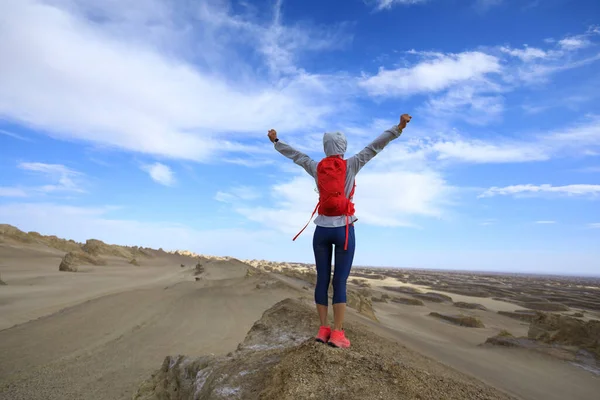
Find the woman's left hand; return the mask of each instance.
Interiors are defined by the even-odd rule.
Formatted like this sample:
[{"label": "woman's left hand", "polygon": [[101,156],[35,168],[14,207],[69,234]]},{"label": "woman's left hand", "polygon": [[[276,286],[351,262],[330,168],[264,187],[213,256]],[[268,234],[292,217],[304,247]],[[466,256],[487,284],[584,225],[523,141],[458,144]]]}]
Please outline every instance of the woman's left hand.
[{"label": "woman's left hand", "polygon": [[274,129],[270,129],[268,132],[268,136],[271,141],[272,142],[274,143],[277,138],[277,133]]}]

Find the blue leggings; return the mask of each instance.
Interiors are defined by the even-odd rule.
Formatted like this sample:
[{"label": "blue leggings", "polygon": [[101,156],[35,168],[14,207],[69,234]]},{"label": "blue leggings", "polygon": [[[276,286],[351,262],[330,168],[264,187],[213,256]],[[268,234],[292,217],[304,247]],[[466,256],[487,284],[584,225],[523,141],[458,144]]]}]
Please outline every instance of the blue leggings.
[{"label": "blue leggings", "polygon": [[331,273],[333,250],[335,244],[335,267],[333,277],[333,304],[342,303],[346,303],[346,284],[351,268],[355,251],[355,237],[354,226],[350,224],[348,235],[348,246],[346,251],[344,247],[346,231],[346,226],[332,228],[317,226],[313,238],[313,245],[317,274],[317,281],[315,291],[315,303],[322,305],[328,306],[328,290],[331,278]]}]

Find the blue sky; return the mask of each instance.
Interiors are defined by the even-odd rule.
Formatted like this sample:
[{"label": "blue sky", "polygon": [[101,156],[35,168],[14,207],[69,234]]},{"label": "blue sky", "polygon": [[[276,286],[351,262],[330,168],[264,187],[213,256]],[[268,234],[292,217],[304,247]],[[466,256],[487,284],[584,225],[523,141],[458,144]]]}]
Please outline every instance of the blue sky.
[{"label": "blue sky", "polygon": [[405,111],[414,117],[408,129],[359,173],[355,199],[358,219],[356,265],[590,274],[600,274],[600,3],[592,0],[442,0],[250,1],[230,0],[182,1],[0,0],[0,221],[28,230],[82,240],[94,237],[113,243],[191,250],[201,253],[249,258],[312,262],[311,227],[294,243],[291,239],[308,219],[317,200],[314,182],[298,167],[275,151],[265,134],[276,128],[281,139],[321,159],[323,131],[341,130],[348,136],[350,156],[395,123]]}]

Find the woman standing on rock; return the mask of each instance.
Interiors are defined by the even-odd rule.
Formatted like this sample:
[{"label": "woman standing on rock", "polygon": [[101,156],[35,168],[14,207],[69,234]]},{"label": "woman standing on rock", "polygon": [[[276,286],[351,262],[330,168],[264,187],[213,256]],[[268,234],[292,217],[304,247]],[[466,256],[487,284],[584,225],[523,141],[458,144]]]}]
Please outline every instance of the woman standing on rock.
[{"label": "woman standing on rock", "polygon": [[[343,158],[347,148],[347,141],[345,135],[339,132],[325,133],[323,139],[325,157],[318,163],[305,154],[278,139],[276,130],[270,129],[268,136],[277,151],[303,168],[315,179],[319,192],[319,201],[313,215],[318,211],[318,215],[315,221],[316,227],[313,238],[313,247],[317,273],[317,281],[314,295],[321,326],[315,340],[337,347],[346,348],[350,347],[350,342],[345,336],[343,326],[346,304],[346,284],[352,264],[355,250],[355,239],[354,224],[357,220],[354,214],[353,198],[355,185],[355,177],[365,164],[380,152],[393,140],[399,137],[412,117],[404,113],[400,119],[400,123],[384,132],[360,152],[348,159]],[[327,322],[328,306],[328,289],[331,278],[331,268],[335,245],[335,255],[333,281],[333,300],[334,326],[333,332]],[[295,238],[307,227],[308,223]]]}]

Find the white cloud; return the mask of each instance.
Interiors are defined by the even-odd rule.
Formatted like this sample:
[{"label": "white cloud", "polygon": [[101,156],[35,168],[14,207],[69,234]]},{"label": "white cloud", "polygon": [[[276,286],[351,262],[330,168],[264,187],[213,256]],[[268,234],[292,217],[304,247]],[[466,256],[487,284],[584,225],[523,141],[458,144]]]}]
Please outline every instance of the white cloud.
[{"label": "white cloud", "polygon": [[589,116],[588,118],[578,123],[558,129],[557,130],[546,135],[540,135],[540,137],[555,145],[568,148],[571,147],[581,147],[600,146],[600,116]]},{"label": "white cloud", "polygon": [[527,195],[531,196],[547,194],[558,194],[572,197],[575,196],[591,196],[595,197],[600,195],[600,185],[588,184],[576,184],[561,186],[555,186],[548,184],[536,185],[528,184],[503,187],[491,187],[479,195],[478,198],[494,197],[499,195],[504,196],[511,195],[515,196],[520,195]]},{"label": "white cloud", "polygon": [[444,94],[438,97],[432,97],[425,103],[424,112],[437,119],[442,119],[447,122],[451,120],[462,120],[474,125],[483,125],[499,119],[504,110],[504,100],[503,96],[495,94],[488,94],[489,91],[473,85],[462,85],[449,90]]},{"label": "white cloud", "polygon": [[318,201],[315,181],[310,177],[302,175],[272,186],[268,191],[269,199],[266,203],[271,207],[259,206],[254,206],[247,204],[239,203],[234,206],[234,210],[248,219],[287,234],[294,235],[305,225]]},{"label": "white cloud", "polygon": [[215,200],[226,203],[234,203],[232,204],[240,203],[246,201],[250,201],[258,199],[262,196],[261,192],[256,188],[251,187],[247,186],[238,186],[232,188],[227,191],[218,191],[215,196]]},{"label": "white cloud", "polygon": [[429,0],[376,0],[374,1],[376,10],[384,10],[391,9],[393,6],[398,5],[411,5],[423,3],[427,2]]},{"label": "white cloud", "polygon": [[504,2],[504,0],[475,0],[474,6],[481,11],[486,11],[490,8],[494,6],[498,6]]},{"label": "white cloud", "polygon": [[262,167],[264,166],[273,164],[273,160],[267,159],[242,158],[227,158],[222,160],[228,163],[254,168]]},{"label": "white cloud", "polygon": [[515,142],[511,143],[494,143],[478,140],[473,140],[460,139],[451,141],[440,141],[431,146],[438,154],[438,159],[445,160],[450,160],[474,163],[506,163],[536,161],[544,161],[549,159],[549,155],[543,149],[531,144]]},{"label": "white cloud", "polygon": [[259,40],[259,51],[263,54],[272,73],[276,75],[283,73],[296,73],[300,71],[296,64],[298,52],[317,51],[342,47],[352,40],[352,35],[336,30],[329,31],[320,29],[316,27],[310,27],[314,32],[308,35],[306,30],[302,27],[298,26],[284,26],[282,23],[283,16],[281,10],[283,0],[275,0],[273,8],[273,19],[268,29],[263,29],[259,27],[253,27],[252,29]]},{"label": "white cloud", "polygon": [[[335,28],[316,31],[316,38],[301,26],[287,27],[279,23],[261,25],[248,17],[232,16],[228,10],[216,6],[217,2],[202,3],[190,13],[200,20],[178,20],[188,10],[170,9],[172,3],[147,0],[134,6],[114,1],[98,5],[91,1],[55,1],[47,4],[40,0],[25,0],[4,4],[0,19],[0,113],[10,120],[48,133],[56,137],[80,140],[138,152],[199,161],[213,157],[220,152],[241,152],[257,150],[239,143],[272,125],[290,131],[320,125],[326,117],[336,111],[337,103],[328,101],[341,86],[329,85],[330,76],[312,75],[300,69],[289,68],[302,51],[317,51],[338,46],[340,36]],[[261,68],[239,60],[240,48],[260,54],[266,62],[275,62],[284,75],[274,81],[257,73]],[[224,133],[230,133],[228,141],[221,137]]]},{"label": "white cloud", "polygon": [[586,33],[567,37],[559,41],[546,38],[547,48],[531,47],[525,44],[523,48],[513,48],[509,46],[500,46],[496,48],[500,52],[520,59],[523,63],[515,64],[508,59],[503,72],[504,83],[508,83],[511,90],[519,88],[521,84],[539,84],[547,81],[551,75],[561,72],[581,67],[595,62],[600,59],[600,55],[589,53],[577,56],[576,51],[593,45],[592,37],[597,34],[592,26]]},{"label": "white cloud", "polygon": [[[600,54],[585,53],[581,55],[575,54],[575,38],[581,43],[591,43],[592,31],[588,29],[587,33],[571,37],[571,41],[553,44],[545,48],[531,47],[525,44],[521,49],[508,46],[498,46],[479,50],[475,53],[495,58],[496,63],[480,63],[491,70],[473,70],[473,76],[452,84],[452,79],[436,91],[442,92],[439,96],[431,98],[425,104],[424,111],[436,117],[445,119],[449,121],[462,120],[475,125],[483,125],[498,120],[504,111],[504,93],[517,91],[524,85],[540,84],[548,81],[552,75],[594,63],[600,59]],[[379,84],[369,92],[376,95],[389,94],[401,95],[401,91],[392,84],[398,77],[385,70],[374,78],[389,78],[389,82],[385,79],[373,80],[372,84]],[[409,54],[419,55],[436,60],[443,60],[446,56],[440,53],[410,50]],[[544,111],[548,107],[539,107],[525,106],[526,112],[533,113]],[[572,97],[568,102],[563,98],[561,107],[580,100]],[[436,76],[440,79],[448,75],[443,68]],[[397,70],[405,73],[417,66],[409,68],[401,68]],[[436,92],[435,86],[421,92]],[[404,84],[399,79],[396,86]],[[409,88],[401,87],[405,91],[410,92]],[[568,47],[565,43],[572,43]],[[471,54],[467,52],[459,54]],[[432,61],[424,61],[425,64]]]},{"label": "white cloud", "polygon": [[600,229],[600,223],[589,223],[587,226],[590,228],[596,229]]},{"label": "white cloud", "polygon": [[61,164],[50,164],[38,162],[23,162],[17,165],[21,169],[40,174],[50,179],[53,183],[29,189],[31,190],[44,193],[61,192],[67,192],[84,193],[85,191],[81,186],[80,178],[83,174],[77,171],[71,169]]},{"label": "white cloud", "polygon": [[13,187],[1,187],[0,185],[0,197],[27,197],[27,195],[26,191],[21,188]]},{"label": "white cloud", "polygon": [[[430,0],[365,0],[366,3],[374,4],[376,10],[388,10],[395,6],[406,6],[411,5],[422,4],[427,2]],[[504,0],[473,0],[473,4],[478,10],[484,11],[488,9],[493,6],[496,6],[503,3]]]},{"label": "white cloud", "polygon": [[417,151],[424,152],[427,156],[435,159],[456,162],[483,163],[505,163],[545,161],[558,157],[563,157],[571,155],[595,155],[594,149],[600,148],[600,118],[596,116],[589,117],[561,128],[548,132],[523,132],[519,133],[520,140],[501,138],[493,140],[485,140],[475,139],[455,134],[449,134],[422,142],[418,149],[411,149],[411,152]]},{"label": "white cloud", "polygon": [[577,68],[594,63],[600,59],[600,54],[596,54],[588,57],[579,59],[572,61],[567,61],[566,59],[560,58],[547,63],[531,63],[517,69],[514,73],[511,79],[516,78],[525,83],[539,83],[547,81],[549,77],[553,74]]},{"label": "white cloud", "polygon": [[375,170],[360,174],[357,178],[357,191],[355,197],[358,211],[362,213],[362,220],[369,224],[383,226],[416,226],[415,217],[424,217],[443,218],[455,190],[444,178],[440,173],[432,170],[414,171],[394,171],[386,172]]},{"label": "white cloud", "polygon": [[[366,75],[357,83],[370,95],[376,97],[406,97],[417,94],[429,94],[430,96],[418,110],[421,115],[426,114],[449,125],[456,121],[463,121],[473,125],[483,125],[499,121],[505,110],[505,94],[519,90],[524,85],[537,84],[548,81],[553,74],[585,66],[600,60],[600,54],[585,54],[579,56],[557,45],[540,48],[525,45],[521,48],[513,48],[509,46],[499,46],[452,54],[428,51],[408,50],[407,54],[421,57],[420,62],[407,64],[407,60],[400,60],[403,66],[398,68],[381,67],[378,73],[372,76]],[[527,112],[534,113],[544,111],[547,107],[524,106]],[[568,104],[581,100],[576,97],[570,97]],[[581,37],[588,37],[592,34],[586,33]],[[563,98],[562,107],[566,104]]]},{"label": "white cloud", "polygon": [[588,39],[583,36],[574,36],[572,37],[567,37],[559,41],[558,44],[562,49],[571,51],[583,48],[588,46],[592,43]]},{"label": "white cloud", "polygon": [[585,173],[600,173],[600,166],[588,166],[590,167],[585,167],[577,169],[574,171]]},{"label": "white cloud", "polygon": [[372,95],[385,96],[407,96],[417,93],[439,92],[461,83],[482,81],[487,75],[501,72],[501,66],[497,57],[484,53],[475,51],[456,54],[437,55],[432,59],[428,59],[408,68],[401,68],[390,70],[380,69],[377,75],[365,78],[359,83],[364,88]]},{"label": "white cloud", "polygon": [[32,141],[30,138],[17,134],[16,133],[1,129],[0,130],[0,134],[10,137],[20,140],[25,141]]},{"label": "white cloud", "polygon": [[536,224],[555,224],[556,222],[557,221],[549,220],[538,220],[540,221],[535,221]]},{"label": "white cloud", "polygon": [[39,172],[44,174],[53,175],[61,175],[59,176],[68,175],[77,175],[77,172],[61,164],[49,164],[37,162],[23,162],[18,165],[21,169],[30,171]]},{"label": "white cloud", "polygon": [[538,105],[524,104],[520,107],[522,107],[524,111],[528,114],[538,114],[552,108],[552,106],[550,105]]},{"label": "white cloud", "polygon": [[143,165],[142,169],[147,172],[154,181],[160,184],[167,186],[171,186],[175,183],[175,179],[174,174],[170,167],[158,162],[153,164]]},{"label": "white cloud", "polygon": [[508,47],[503,46],[499,49],[503,52],[515,57],[519,58],[523,61],[527,62],[532,61],[536,59],[543,59],[549,56],[547,52],[543,50],[538,48],[525,46],[523,49],[515,49]]}]

